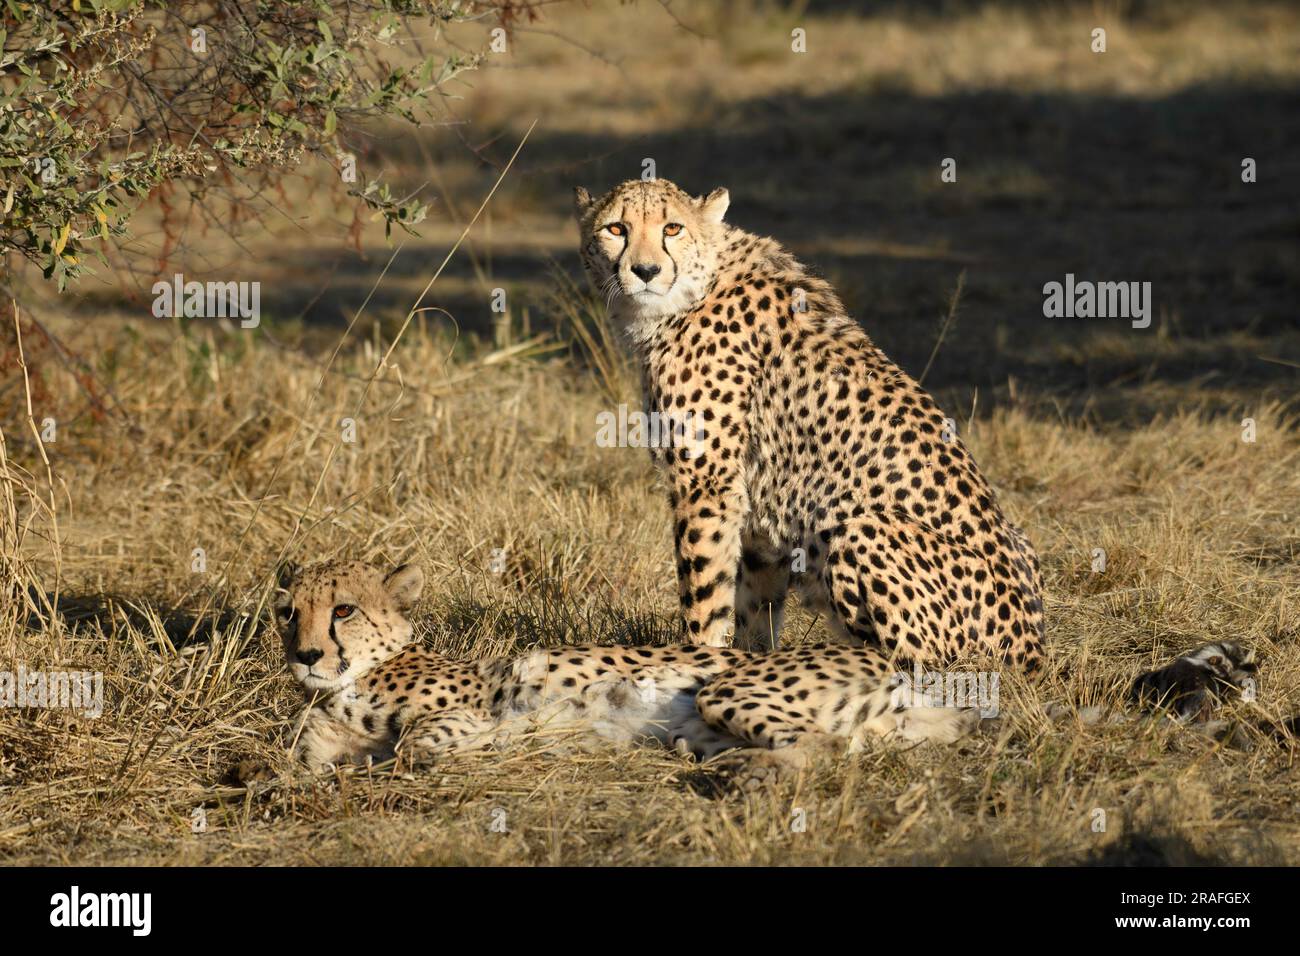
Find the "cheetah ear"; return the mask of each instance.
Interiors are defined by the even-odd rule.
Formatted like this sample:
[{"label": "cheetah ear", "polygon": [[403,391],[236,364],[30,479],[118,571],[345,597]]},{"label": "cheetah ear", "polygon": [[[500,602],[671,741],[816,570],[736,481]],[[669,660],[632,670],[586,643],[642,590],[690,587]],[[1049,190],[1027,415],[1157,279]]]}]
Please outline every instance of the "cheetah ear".
[{"label": "cheetah ear", "polygon": [[699,202],[700,214],[705,221],[715,225],[722,222],[729,206],[729,193],[726,188],[720,187],[711,192]]},{"label": "cheetah ear", "polygon": [[574,203],[575,215],[580,221],[592,205],[593,199],[587,189],[581,186],[576,186],[574,189]]},{"label": "cheetah ear", "polygon": [[406,609],[413,605],[420,595],[424,581],[423,570],[418,565],[404,564],[391,571],[384,580],[384,586],[399,608]]},{"label": "cheetah ear", "polygon": [[294,562],[290,561],[286,561],[281,563],[277,570],[277,588],[287,591],[290,590],[301,571],[301,566]]}]

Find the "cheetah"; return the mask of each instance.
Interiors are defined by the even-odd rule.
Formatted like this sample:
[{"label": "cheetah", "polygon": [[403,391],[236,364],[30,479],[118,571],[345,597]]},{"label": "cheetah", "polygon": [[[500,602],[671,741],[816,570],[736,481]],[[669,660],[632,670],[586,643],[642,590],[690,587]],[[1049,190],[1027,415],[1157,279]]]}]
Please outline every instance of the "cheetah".
[{"label": "cheetah", "polygon": [[831,633],[840,642],[875,648],[890,658],[942,664],[968,654],[988,654],[1032,677],[1040,673],[1043,659],[1042,585],[1037,556],[1026,536],[1009,522],[956,430],[928,393],[876,347],[827,282],[815,276],[775,241],[724,223],[730,194],[720,187],[699,199],[664,179],[626,181],[599,199],[575,188],[583,265],[640,362],[646,411],[674,422],[695,422],[684,441],[662,443],[651,452],[667,487],[673,523],[680,609],[687,639],[695,644],[746,649],[777,648],[787,592],[793,586],[808,607],[826,614]]},{"label": "cheetah", "polygon": [[805,766],[810,754],[863,749],[874,738],[952,743],[978,726],[978,710],[939,706],[901,693],[886,657],[873,647],[811,646],[758,655],[742,649],[685,644],[650,647],[584,645],[532,649],[519,655],[471,661],[452,660],[418,645],[407,614],[423,587],[423,573],[407,564],[387,572],[366,563],[331,561],[305,569],[288,566],[281,572],[274,613],[290,671],[303,688],[309,704],[294,746],[295,757],[312,769],[392,758],[401,746],[423,755],[505,746],[517,734],[532,730],[575,732],[617,742],[656,741],[703,761],[729,752],[741,761],[778,752],[789,766]]}]

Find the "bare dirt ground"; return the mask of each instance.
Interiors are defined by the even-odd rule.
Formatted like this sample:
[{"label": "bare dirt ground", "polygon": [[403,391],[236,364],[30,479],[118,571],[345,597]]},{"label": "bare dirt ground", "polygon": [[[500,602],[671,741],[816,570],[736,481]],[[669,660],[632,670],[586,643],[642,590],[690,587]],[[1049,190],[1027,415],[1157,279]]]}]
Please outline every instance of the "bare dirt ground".
[{"label": "bare dirt ground", "polygon": [[[361,161],[435,197],[434,212],[379,279],[392,252],[369,224],[348,241],[352,214],[317,170],[305,169],[259,209],[237,244],[197,217],[181,229],[151,212],[110,269],[66,297],[33,299],[34,314],[89,366],[76,374],[36,332],[23,332],[30,382],[10,363],[0,384],[2,562],[8,583],[48,591],[59,611],[38,616],[14,601],[0,619],[0,659],[34,669],[102,672],[104,714],[0,709],[0,859],[10,863],[552,863],[1300,863],[1295,751],[1249,729],[1254,717],[1300,713],[1300,320],[1300,97],[1300,15],[1288,4],[941,4],[683,5],[558,6],[511,37],[511,51],[464,79],[444,127],[375,129]],[[580,284],[569,187],[603,188],[640,173],[644,159],[693,192],[728,186],[734,223],[778,237],[830,278],[879,344],[937,394],[1044,561],[1051,665],[1039,686],[1002,680],[999,720],[960,746],[875,749],[750,796],[719,793],[709,773],[670,753],[527,745],[512,752],[306,778],[283,755],[300,702],[264,618],[272,570],[286,546],[299,561],[343,555],[424,565],[429,579],[418,630],[433,647],[471,657],[542,643],[673,640],[675,600],[667,507],[644,450],[596,447],[596,413],[638,400],[632,376]],[[1046,718],[1046,704],[1113,704],[1136,672],[1213,638],[1244,641],[1262,658],[1257,700],[1230,708],[1251,748],[1231,747],[1164,721],[1092,726]],[[263,324],[255,333],[209,319],[174,325],[149,316],[149,284],[171,272],[262,282]],[[1065,277],[1152,282],[1155,314],[1148,330],[1114,319],[1044,319],[1042,285]],[[396,330],[535,119],[537,124],[490,206],[430,293],[380,376],[368,385]],[[57,420],[48,473],[26,420],[29,393],[34,421]],[[786,631],[792,643],[825,639],[824,626],[797,608]],[[268,764],[274,773],[247,785],[230,771],[243,759]],[[1095,26],[1108,30],[1106,54],[1088,50]],[[1258,183],[1241,182],[1242,158],[1258,161]],[[793,28],[807,30],[808,53],[790,52]],[[939,181],[944,157],[957,159],[957,183]],[[506,550],[506,572],[489,571],[492,549]],[[356,420],[357,442],[341,441],[341,419]],[[490,310],[495,288],[506,290],[507,315]]]}]

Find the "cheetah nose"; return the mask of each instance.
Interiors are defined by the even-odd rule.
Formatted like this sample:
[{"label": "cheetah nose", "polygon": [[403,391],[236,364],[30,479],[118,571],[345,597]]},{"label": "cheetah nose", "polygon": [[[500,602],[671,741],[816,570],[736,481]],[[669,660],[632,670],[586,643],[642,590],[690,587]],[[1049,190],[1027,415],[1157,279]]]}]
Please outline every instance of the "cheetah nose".
[{"label": "cheetah nose", "polygon": [[644,282],[648,283],[652,279],[661,272],[661,267],[655,264],[649,263],[644,263],[631,266],[631,271]]},{"label": "cheetah nose", "polygon": [[323,656],[323,651],[319,649],[312,649],[308,650],[300,650],[295,654],[300,662],[310,667]]}]

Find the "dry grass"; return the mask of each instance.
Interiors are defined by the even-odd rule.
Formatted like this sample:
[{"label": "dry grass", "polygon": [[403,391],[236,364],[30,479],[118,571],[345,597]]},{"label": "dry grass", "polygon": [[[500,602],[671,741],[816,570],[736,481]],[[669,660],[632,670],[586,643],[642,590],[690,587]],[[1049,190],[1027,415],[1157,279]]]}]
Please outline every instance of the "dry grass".
[{"label": "dry grass", "polygon": [[[144,318],[152,279],[148,223],[107,284],[43,308],[39,314],[78,355],[87,356],[121,407],[102,413],[30,329],[26,333],[35,421],[57,418],[52,487],[27,421],[27,389],[18,373],[0,381],[0,668],[85,669],[104,673],[105,714],[0,710],[0,860],[11,863],[647,863],[1300,862],[1294,753],[1248,731],[1250,751],[1161,724],[1083,726],[1044,715],[1045,701],[1112,702],[1134,672],[1212,638],[1255,646],[1263,661],[1258,702],[1236,714],[1277,716],[1300,712],[1300,430],[1290,366],[1253,364],[1259,355],[1294,360],[1295,249],[1285,236],[1285,206],[1232,199],[1233,219],[1170,198],[1211,164],[1201,155],[1170,155],[1182,124],[1216,116],[1260,136],[1266,150],[1288,142],[1295,118],[1269,121],[1266,92],[1256,128],[1214,86],[1282,90],[1295,83],[1294,10],[1268,3],[1170,17],[1153,5],[1070,5],[1048,15],[1016,5],[971,5],[949,15],[806,15],[814,62],[775,54],[792,18],[778,6],[745,3],[702,24],[703,39],[675,28],[656,4],[593,5],[541,25],[599,48],[618,66],[553,36],[521,33],[516,57],[463,91],[475,126],[458,132],[503,160],[537,116],[543,118],[522,162],[429,302],[450,309],[465,330],[457,339],[437,312],[421,316],[394,352],[395,367],[366,384],[400,320],[498,171],[477,167],[449,131],[384,143],[374,158],[416,184],[432,178],[442,206],[424,237],[409,245],[322,380],[338,329],[320,322],[353,314],[389,254],[365,235],[368,260],[348,259],[331,243],[338,209],[306,194],[315,189],[311,171],[249,238],[251,254],[213,233],[191,235],[175,265],[196,275],[263,281],[266,316],[257,335],[198,321],[184,329]],[[675,631],[670,529],[663,493],[642,450],[595,447],[596,412],[637,400],[624,364],[575,288],[566,186],[634,173],[641,156],[684,169],[692,189],[709,186],[724,165],[739,222],[782,237],[829,271],[870,328],[914,373],[924,366],[958,273],[967,270],[965,297],[929,379],[956,417],[1011,514],[1037,544],[1047,573],[1050,670],[1035,689],[1005,679],[998,728],[955,748],[880,749],[753,796],[716,793],[706,773],[654,749],[574,752],[538,744],[499,757],[468,757],[317,779],[292,774],[284,750],[300,700],[263,625],[270,574],[286,550],[300,560],[352,555],[380,561],[418,560],[428,573],[419,632],[432,646],[462,656],[508,652],[531,643],[668,640]],[[1166,308],[1148,337],[1078,325],[1047,328],[1035,312],[1043,280],[1069,269],[1156,279]],[[973,159],[963,161],[963,192],[938,195],[931,173],[952,123]],[[511,315],[494,345],[481,317],[486,289],[510,289]],[[244,789],[227,774],[241,759],[270,763],[279,775]],[[1105,17],[1114,56],[1093,60],[1077,40]],[[1124,181],[1101,149],[1129,151],[1150,181]],[[817,641],[825,629],[796,609],[790,641]],[[1154,96],[1181,120],[1152,123],[1143,103]],[[340,419],[356,418],[355,444],[342,442]],[[1242,442],[1241,418],[1257,420],[1257,441]],[[507,551],[505,573],[489,571],[496,547]],[[194,548],[205,549],[208,570],[190,571]],[[204,808],[208,830],[191,832],[195,808]],[[1107,552],[1106,571],[1092,572],[1093,549]]]},{"label": "dry grass", "polygon": [[[1187,415],[1110,436],[1008,407],[970,429],[972,448],[1045,556],[1054,669],[1037,692],[1003,684],[1001,730],[954,749],[882,750],[756,798],[718,797],[681,758],[651,750],[568,754],[534,750],[318,780],[293,779],[282,754],[298,703],[275,640],[258,626],[276,556],[301,520],[295,555],[420,561],[431,580],[420,618],[424,639],[454,655],[500,653],[535,642],[668,639],[673,605],[666,506],[642,451],[595,447],[595,413],[606,404],[570,360],[508,358],[494,352],[448,363],[445,344],[417,331],[400,349],[403,387],[386,374],[356,414],[358,443],[339,445],[339,419],[352,415],[375,353],[372,343],[344,350],[314,403],[319,366],[262,344],[104,331],[98,347],[116,354],[119,396],[138,432],[84,422],[67,425],[49,448],[58,476],[62,617],[49,623],[8,622],[4,656],[33,668],[103,671],[106,713],[93,722],[65,711],[6,713],[0,726],[0,826],[6,858],[14,862],[544,862],[548,863],[1065,861],[1119,852],[1134,838],[1164,840],[1169,853],[1248,862],[1300,859],[1300,821],[1288,752],[1265,740],[1252,752],[1231,751],[1181,729],[1055,725],[1042,717],[1043,700],[1108,701],[1135,670],[1211,638],[1234,637],[1256,646],[1265,660],[1259,707],[1276,716],[1300,709],[1296,608],[1300,439],[1272,410],[1260,409],[1258,442],[1242,443],[1238,422]],[[222,783],[229,767],[248,756],[272,763],[284,776],[251,792]],[[43,582],[51,581],[50,522],[36,518],[20,552]],[[10,479],[35,459],[34,442],[6,428]],[[824,630],[800,611],[788,633],[815,641]],[[207,807],[208,833],[188,832],[193,808]],[[53,379],[51,402],[73,401],[72,384]],[[192,627],[175,609],[203,610],[212,594],[216,605]],[[491,549],[507,549],[506,573],[488,572]],[[208,573],[190,572],[192,548],[207,550]],[[1093,547],[1107,549],[1106,573],[1090,572]],[[807,811],[807,831],[791,832],[792,809]],[[1107,832],[1091,831],[1093,809],[1107,810]],[[505,809],[509,833],[491,830],[495,809]]]}]

